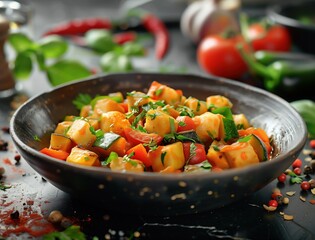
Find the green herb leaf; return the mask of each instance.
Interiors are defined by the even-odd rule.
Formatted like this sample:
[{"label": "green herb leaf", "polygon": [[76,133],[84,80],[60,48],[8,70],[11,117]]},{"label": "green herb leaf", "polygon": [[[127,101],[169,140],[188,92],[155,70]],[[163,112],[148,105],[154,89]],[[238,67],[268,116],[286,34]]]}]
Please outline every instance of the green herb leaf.
[{"label": "green herb leaf", "polygon": [[4,185],[3,183],[0,183],[0,190],[5,191],[10,188],[12,187],[8,185]]},{"label": "green herb leaf", "polygon": [[315,102],[311,100],[299,100],[297,101],[291,102],[291,104],[299,113],[304,120],[306,124],[310,137],[313,138],[315,137]]},{"label": "green herb leaf", "polygon": [[78,110],[81,110],[82,107],[86,105],[89,105],[92,99],[90,95],[88,94],[79,94],[72,102]]},{"label": "green herb leaf", "polygon": [[95,51],[101,53],[105,53],[114,50],[117,45],[113,40],[113,36],[112,36],[111,32],[103,29],[91,29],[93,30],[89,30],[85,35],[85,39],[87,46],[91,48]]},{"label": "green herb leaf", "polygon": [[119,156],[118,155],[116,152],[111,152],[107,159],[105,160],[107,161],[102,162],[102,166],[106,166],[112,162],[114,160],[118,159]]},{"label": "green herb leaf", "polygon": [[16,79],[23,79],[28,78],[31,74],[33,66],[32,65],[32,59],[30,53],[26,52],[19,52],[16,57],[15,61],[14,62],[13,73]]},{"label": "green herb leaf", "polygon": [[220,114],[225,117],[222,119],[224,127],[225,135],[225,136],[224,140],[227,141],[234,138],[238,138],[239,136],[237,128],[233,119],[233,117],[231,109],[227,107],[220,107],[222,108],[217,108],[212,110],[212,113],[219,114]]},{"label": "green herb leaf", "polygon": [[80,231],[80,227],[78,226],[73,225],[61,232],[53,232],[43,236],[43,240],[86,240],[86,238],[85,234]]},{"label": "green herb leaf", "polygon": [[[120,46],[119,45],[119,54],[130,56],[132,56],[141,57],[145,55],[145,49],[142,44],[141,44],[134,42],[128,42],[124,44]],[[114,51],[117,51],[116,48]]]},{"label": "green herb leaf", "polygon": [[163,167],[164,165],[165,157],[167,153],[168,152],[162,152],[161,155],[161,160]]},{"label": "green herb leaf", "polygon": [[192,118],[195,116],[192,110],[193,109],[191,109],[188,107],[180,105],[180,107],[179,105],[176,109],[180,114],[178,115],[183,116],[188,116]]},{"label": "green herb leaf", "polygon": [[34,135],[33,138],[34,140],[40,142],[42,140],[36,135]]},{"label": "green herb leaf", "polygon": [[201,168],[206,169],[212,169],[212,165],[207,161],[209,160],[206,160],[201,163]]},{"label": "green herb leaf", "polygon": [[9,34],[8,41],[9,43],[16,52],[19,53],[27,50],[36,48],[36,46],[34,42],[26,35],[20,32],[16,33],[13,33]]},{"label": "green herb leaf", "polygon": [[193,143],[190,144],[189,159],[186,161],[189,162],[189,160],[195,156],[196,156],[196,152],[197,148],[195,144]]},{"label": "green herb leaf", "polygon": [[248,136],[243,137],[239,139],[238,138],[238,142],[247,142],[251,139],[252,135],[248,135]]},{"label": "green herb leaf", "polygon": [[219,152],[220,150],[220,148],[216,145],[214,145],[212,146],[215,151]]},{"label": "green herb leaf", "polygon": [[48,67],[47,68],[47,75],[50,82],[53,86],[55,86],[69,82],[87,77],[91,75],[91,71],[79,62],[72,60],[66,60],[64,59],[59,61]]},{"label": "green herb leaf", "polygon": [[129,57],[125,55],[118,55],[113,52],[109,52],[105,54],[100,58],[100,65],[103,71],[106,72],[128,72],[133,70],[133,66],[130,57]]},{"label": "green herb leaf", "polygon": [[62,37],[55,35],[50,35],[39,40],[39,47],[46,59],[47,58],[57,58],[61,57],[67,52],[68,48],[68,44]]}]

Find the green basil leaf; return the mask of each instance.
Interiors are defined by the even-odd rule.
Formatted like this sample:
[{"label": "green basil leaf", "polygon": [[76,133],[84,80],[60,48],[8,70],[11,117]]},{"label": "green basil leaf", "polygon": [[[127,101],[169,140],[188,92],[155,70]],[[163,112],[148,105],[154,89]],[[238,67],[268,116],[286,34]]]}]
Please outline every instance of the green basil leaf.
[{"label": "green basil leaf", "polygon": [[29,37],[22,33],[10,33],[8,37],[8,41],[9,43],[16,52],[22,52],[29,49],[33,49],[36,48],[36,45]]},{"label": "green basil leaf", "polygon": [[43,52],[39,50],[35,52],[35,54],[38,64],[39,68],[41,71],[45,71],[46,70],[45,57],[43,53],[41,53]]},{"label": "green basil leaf", "polygon": [[108,31],[103,29],[91,29],[93,30],[89,30],[85,35],[85,39],[87,46],[91,48],[95,51],[101,53],[105,53],[114,50],[114,49],[117,45],[113,40],[112,34]]},{"label": "green basil leaf", "polygon": [[116,55],[116,54],[112,52],[109,52],[105,54],[100,58],[100,65],[103,71],[106,72],[127,72],[133,70],[133,66],[131,60],[128,56],[122,55]]},{"label": "green basil leaf", "polygon": [[52,35],[42,38],[39,42],[39,47],[46,58],[58,58],[62,56],[67,52],[68,48],[68,43],[61,37],[56,35]]},{"label": "green basil leaf", "polygon": [[78,110],[81,110],[82,107],[86,105],[89,105],[92,99],[92,97],[88,94],[84,94],[82,93],[80,94],[74,99],[72,103],[73,103]]},{"label": "green basil leaf", "polygon": [[132,56],[134,56],[141,57],[145,55],[145,50],[143,46],[141,44],[133,42],[127,42],[121,46],[121,51],[123,55]]},{"label": "green basil leaf", "polygon": [[305,99],[303,100],[299,100],[292,102],[291,103],[291,104],[299,113],[304,120],[306,124],[310,137],[314,138],[315,136],[315,102],[310,100]]},{"label": "green basil leaf", "polygon": [[91,73],[89,69],[80,63],[74,60],[60,60],[52,65],[47,67],[47,75],[50,82],[53,86],[55,86],[69,82],[87,77],[91,75]]},{"label": "green basil leaf", "polygon": [[29,77],[32,71],[32,59],[30,54],[26,52],[21,52],[19,53],[18,53],[14,62],[13,73],[16,79],[24,79]]}]

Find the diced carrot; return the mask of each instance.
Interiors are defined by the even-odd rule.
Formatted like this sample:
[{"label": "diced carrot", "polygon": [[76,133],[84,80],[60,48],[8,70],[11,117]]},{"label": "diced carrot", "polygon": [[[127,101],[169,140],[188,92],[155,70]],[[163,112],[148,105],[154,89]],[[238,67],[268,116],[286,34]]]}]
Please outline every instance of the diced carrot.
[{"label": "diced carrot", "polygon": [[62,160],[66,160],[69,155],[69,153],[65,151],[61,150],[56,150],[48,148],[43,148],[40,152],[49,156]]},{"label": "diced carrot", "polygon": [[134,159],[139,160],[147,167],[149,167],[153,164],[152,163],[149,157],[146,149],[143,145],[144,144],[139,144],[129,149],[127,152],[128,155],[132,153],[134,153],[134,155],[130,158]]}]

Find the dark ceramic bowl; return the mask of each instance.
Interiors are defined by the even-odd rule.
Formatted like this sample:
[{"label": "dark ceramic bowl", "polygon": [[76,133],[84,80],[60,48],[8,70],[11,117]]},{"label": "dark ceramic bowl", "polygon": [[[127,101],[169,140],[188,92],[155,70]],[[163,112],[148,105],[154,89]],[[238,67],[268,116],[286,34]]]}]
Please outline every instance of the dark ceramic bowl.
[{"label": "dark ceramic bowl", "polygon": [[[268,15],[271,20],[276,23],[287,27],[292,38],[293,44],[300,50],[304,52],[315,54],[315,1],[313,0],[302,1],[296,1],[292,3],[286,4],[276,5],[268,9]],[[311,20],[313,22],[308,22]]]},{"label": "dark ceramic bowl", "polygon": [[[11,121],[11,133],[18,150],[28,163],[42,176],[58,188],[80,198],[99,203],[111,209],[131,213],[137,213],[155,215],[172,215],[196,213],[220,207],[242,198],[258,190],[269,183],[289,167],[304,146],[306,139],[306,127],[298,113],[284,100],[268,92],[238,82],[221,79],[207,78],[189,75],[153,74],[117,74],[97,77],[60,87],[50,92],[42,94],[28,101],[16,111]],[[87,93],[92,95],[103,94],[118,91],[125,93],[135,89],[145,91],[153,80],[159,81],[177,89],[182,89],[185,96],[194,96],[200,99],[204,99],[211,94],[220,94],[230,98],[234,104],[233,111],[246,114],[254,126],[263,128],[274,141],[277,154],[272,160],[256,165],[239,169],[227,170],[219,173],[173,174],[145,173],[141,174],[116,172],[98,167],[85,167],[58,160],[42,154],[38,150],[45,146],[48,146],[47,135],[53,131],[57,124],[65,115],[78,114],[71,101],[80,93]],[[39,136],[43,141],[35,141],[33,136]]]}]

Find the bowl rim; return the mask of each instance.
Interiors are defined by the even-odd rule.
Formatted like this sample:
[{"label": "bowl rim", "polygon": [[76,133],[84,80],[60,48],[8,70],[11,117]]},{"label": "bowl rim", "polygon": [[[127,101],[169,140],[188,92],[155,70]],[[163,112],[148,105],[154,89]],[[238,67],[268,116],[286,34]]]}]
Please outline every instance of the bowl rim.
[{"label": "bowl rim", "polygon": [[304,1],[299,1],[286,3],[278,4],[271,6],[267,8],[267,15],[271,20],[283,25],[296,28],[301,28],[305,30],[315,31],[315,26],[309,24],[305,24],[298,20],[279,13],[283,10],[287,8],[298,7],[302,5],[303,4],[314,4],[315,7],[315,2],[311,0],[302,0]]},{"label": "bowl rim", "polygon": [[[10,133],[14,143],[19,147],[37,159],[44,159],[45,161],[52,162],[61,166],[75,170],[85,172],[94,172],[92,173],[106,176],[106,172],[113,176],[122,176],[140,179],[168,181],[189,180],[198,178],[198,180],[205,179],[216,178],[216,179],[243,175],[259,168],[268,168],[269,165],[273,165],[280,161],[282,161],[289,156],[300,152],[303,148],[307,140],[307,132],[305,123],[298,112],[284,99],[272,93],[262,89],[240,82],[224,78],[212,77],[206,77],[201,75],[193,74],[156,73],[119,73],[94,75],[90,77],[73,82],[63,84],[52,89],[36,95],[32,97],[21,105],[13,114],[10,121]],[[20,140],[14,129],[15,124],[15,120],[20,111],[32,102],[38,98],[65,88],[85,82],[102,80],[100,81],[106,81],[110,78],[116,78],[123,75],[131,75],[156,76],[164,75],[201,78],[209,80],[222,82],[231,86],[238,86],[245,89],[259,93],[275,100],[289,109],[302,128],[300,131],[302,132],[301,136],[295,143],[291,150],[282,155],[280,154],[270,160],[241,168],[227,169],[220,172],[207,172],[187,173],[183,172],[179,174],[169,174],[146,172],[140,173],[116,171],[111,170],[106,168],[89,166],[82,166],[77,164],[73,164],[63,161],[57,159],[41,153],[37,150],[27,145]]]}]

